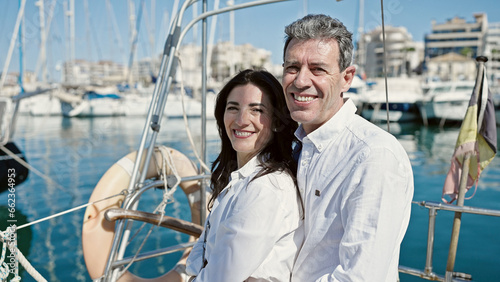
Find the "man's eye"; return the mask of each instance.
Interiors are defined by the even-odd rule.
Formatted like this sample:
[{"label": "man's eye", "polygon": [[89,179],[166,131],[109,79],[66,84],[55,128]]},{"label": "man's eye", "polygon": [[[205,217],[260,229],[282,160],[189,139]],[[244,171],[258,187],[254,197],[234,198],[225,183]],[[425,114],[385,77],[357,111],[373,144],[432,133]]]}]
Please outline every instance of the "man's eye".
[{"label": "man's eye", "polygon": [[315,68],[311,70],[314,74],[322,74],[326,72],[323,68]]},{"label": "man's eye", "polygon": [[295,66],[289,66],[285,68],[285,71],[288,73],[294,73],[298,72],[299,68]]}]

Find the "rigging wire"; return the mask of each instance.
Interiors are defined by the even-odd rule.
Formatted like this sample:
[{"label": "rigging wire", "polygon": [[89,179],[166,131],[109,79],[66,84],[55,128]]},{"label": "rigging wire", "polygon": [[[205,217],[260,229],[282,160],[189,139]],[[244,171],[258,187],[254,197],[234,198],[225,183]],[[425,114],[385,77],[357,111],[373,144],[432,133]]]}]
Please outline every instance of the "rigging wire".
[{"label": "rigging wire", "polygon": [[386,107],[387,121],[386,119],[387,126],[387,130],[390,134],[389,110],[388,95],[388,91],[387,70],[387,62],[386,45],[385,30],[384,17],[384,13],[383,0],[381,0],[381,15],[382,31],[383,47],[384,61],[383,59],[384,73],[385,88],[386,100]]}]

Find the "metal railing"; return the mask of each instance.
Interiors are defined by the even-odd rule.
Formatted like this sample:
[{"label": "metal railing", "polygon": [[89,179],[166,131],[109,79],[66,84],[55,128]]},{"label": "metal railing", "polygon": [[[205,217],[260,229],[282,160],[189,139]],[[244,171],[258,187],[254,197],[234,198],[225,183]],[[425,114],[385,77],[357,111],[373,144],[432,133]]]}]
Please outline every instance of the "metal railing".
[{"label": "metal railing", "polygon": [[[177,52],[186,33],[199,21],[203,21],[202,36],[202,63],[202,109],[201,118],[202,126],[201,131],[202,145],[200,154],[204,163],[206,158],[206,80],[207,68],[206,19],[211,16],[236,10],[262,5],[286,1],[290,0],[261,0],[239,4],[211,11],[206,11],[206,0],[186,0],[176,14],[165,44],[158,77],[156,82],[142,135],[129,186],[127,195],[122,205],[123,207],[134,210],[137,208],[138,194],[142,194],[145,190],[141,188],[145,182],[149,164],[154,150],[148,150],[155,147],[157,137],[160,130],[163,115],[169,91],[176,72],[177,64]],[[123,258],[131,230],[127,219],[121,219],[116,221],[115,233],[110,253],[101,281],[116,281],[121,266],[130,261],[130,258]],[[203,1],[203,13],[195,18],[184,27],[181,26],[185,10],[197,1]],[[163,254],[165,250],[159,250],[151,253],[138,255],[139,259],[144,259]],[[201,181],[200,193],[205,196],[206,190],[206,181]],[[172,249],[181,250],[191,246],[184,244],[178,249],[174,245]],[[201,196],[201,207],[206,206],[206,198]],[[200,179],[206,179],[206,173],[200,170]],[[202,221],[206,216],[205,209],[201,209],[201,215]],[[144,160],[144,166],[140,172],[141,160]],[[157,184],[151,184],[150,188]],[[168,252],[173,251],[168,248]]]},{"label": "metal railing", "polygon": [[[460,206],[431,201],[412,202],[413,203],[423,207],[429,209],[428,236],[427,240],[426,261],[424,270],[415,269],[410,267],[403,266],[399,266],[399,272],[402,273],[420,277],[420,278],[433,281],[447,281],[445,276],[439,275],[433,272],[433,260],[434,238],[435,232],[437,211],[441,210],[459,213],[465,213],[500,217],[500,210],[489,209],[466,206]],[[450,275],[452,276],[451,281],[468,281],[472,280],[472,275],[458,272],[454,272]]]}]

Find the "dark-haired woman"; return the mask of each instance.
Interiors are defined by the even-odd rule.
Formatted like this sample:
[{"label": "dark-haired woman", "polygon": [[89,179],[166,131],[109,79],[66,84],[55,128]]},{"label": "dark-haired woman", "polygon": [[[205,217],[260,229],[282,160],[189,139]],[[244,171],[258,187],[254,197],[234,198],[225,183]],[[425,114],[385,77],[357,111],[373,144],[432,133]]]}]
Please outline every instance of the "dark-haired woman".
[{"label": "dark-haired woman", "polygon": [[290,118],[280,83],[267,71],[245,70],[238,74],[226,84],[218,95],[215,110],[215,116],[222,144],[221,152],[212,165],[211,186],[213,193],[209,203],[210,214],[207,218],[204,231],[188,257],[187,273],[195,277],[194,281],[224,282],[255,281],[289,281],[294,260],[303,240],[302,228],[302,206],[296,182],[296,163],[292,156],[292,148],[296,140],[294,134],[298,124]]}]

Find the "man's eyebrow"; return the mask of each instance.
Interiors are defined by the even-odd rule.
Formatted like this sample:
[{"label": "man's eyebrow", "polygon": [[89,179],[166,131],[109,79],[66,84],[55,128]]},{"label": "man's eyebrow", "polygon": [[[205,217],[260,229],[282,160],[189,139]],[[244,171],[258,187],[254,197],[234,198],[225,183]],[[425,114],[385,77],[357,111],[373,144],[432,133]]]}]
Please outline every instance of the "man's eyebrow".
[{"label": "man's eyebrow", "polygon": [[285,60],[284,63],[284,65],[291,65],[298,64],[298,61],[294,60],[293,61],[287,60],[289,61]]},{"label": "man's eyebrow", "polygon": [[[325,62],[321,61],[317,62],[312,62],[307,65],[317,67],[323,67],[327,65]],[[298,61],[294,60],[292,61],[285,61],[283,65],[294,65],[301,64]]]},{"label": "man's eyebrow", "polygon": [[315,66],[323,66],[327,65],[325,62],[321,61],[319,62],[314,62],[310,63],[310,65]]}]

